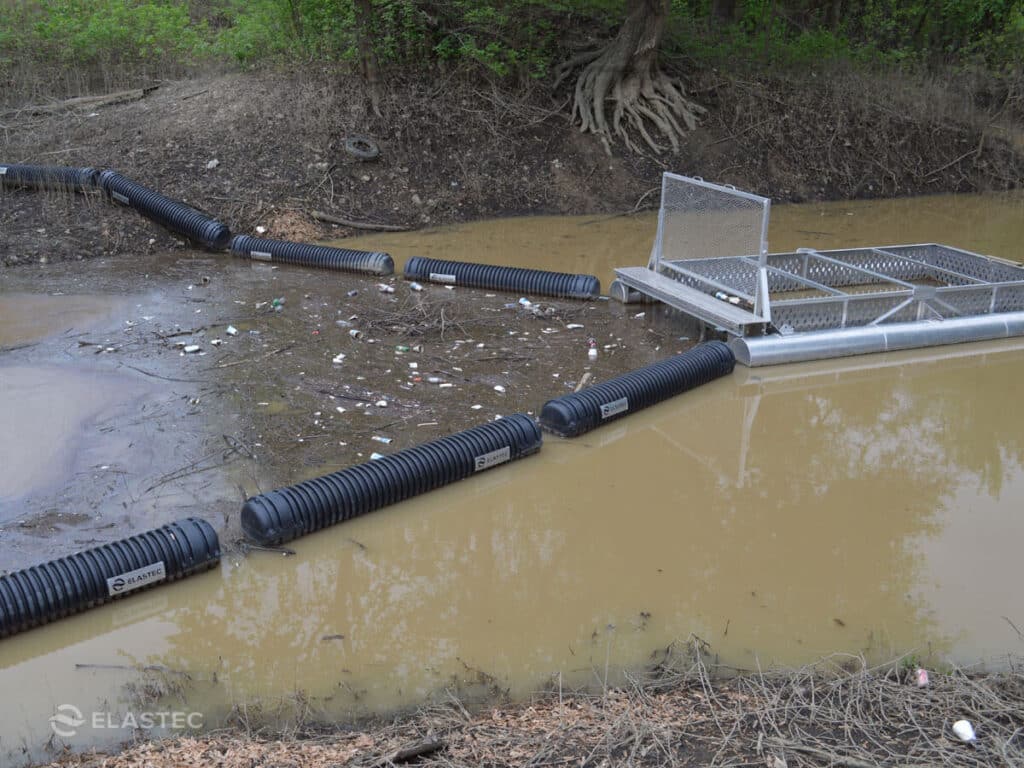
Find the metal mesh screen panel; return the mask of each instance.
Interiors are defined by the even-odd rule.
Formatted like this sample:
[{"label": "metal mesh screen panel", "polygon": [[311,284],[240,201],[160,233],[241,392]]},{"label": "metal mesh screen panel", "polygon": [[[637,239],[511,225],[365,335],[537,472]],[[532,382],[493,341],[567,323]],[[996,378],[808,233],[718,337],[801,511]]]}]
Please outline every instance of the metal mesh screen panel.
[{"label": "metal mesh screen panel", "polygon": [[652,256],[655,262],[731,256],[759,256],[765,246],[767,215],[770,203],[768,199],[675,174],[664,173],[658,232]]}]

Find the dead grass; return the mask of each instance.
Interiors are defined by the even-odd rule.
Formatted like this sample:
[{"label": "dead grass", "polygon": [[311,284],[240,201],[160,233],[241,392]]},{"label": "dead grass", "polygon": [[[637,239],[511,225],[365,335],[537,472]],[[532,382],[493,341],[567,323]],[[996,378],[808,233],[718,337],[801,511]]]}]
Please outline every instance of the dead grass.
[{"label": "dead grass", "polygon": [[[1024,762],[1024,675],[1019,660],[1010,659],[1005,672],[978,676],[959,670],[933,674],[928,688],[916,688],[900,663],[872,668],[860,657],[833,657],[806,669],[729,674],[708,667],[707,648],[694,638],[684,654],[667,648],[660,663],[625,686],[596,693],[561,691],[556,680],[547,692],[526,704],[502,705],[472,713],[455,698],[392,722],[348,730],[312,726],[283,738],[269,735],[247,721],[233,729],[201,736],[137,744],[116,755],[66,756],[54,765],[102,768],[155,768],[208,765],[238,768],[260,765],[375,768],[408,761],[431,766],[611,766],[616,765],[817,766],[1015,766]],[[978,741],[965,745],[953,735],[951,724],[962,717],[973,722]]]}]

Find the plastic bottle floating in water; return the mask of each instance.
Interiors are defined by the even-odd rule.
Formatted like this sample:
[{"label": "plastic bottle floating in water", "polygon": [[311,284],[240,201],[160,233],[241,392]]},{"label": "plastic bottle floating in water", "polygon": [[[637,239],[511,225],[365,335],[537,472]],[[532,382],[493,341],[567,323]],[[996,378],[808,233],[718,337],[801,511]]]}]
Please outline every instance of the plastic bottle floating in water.
[{"label": "plastic bottle floating in water", "polygon": [[593,361],[597,359],[598,355],[597,342],[593,337],[588,340],[588,356],[589,360]]}]

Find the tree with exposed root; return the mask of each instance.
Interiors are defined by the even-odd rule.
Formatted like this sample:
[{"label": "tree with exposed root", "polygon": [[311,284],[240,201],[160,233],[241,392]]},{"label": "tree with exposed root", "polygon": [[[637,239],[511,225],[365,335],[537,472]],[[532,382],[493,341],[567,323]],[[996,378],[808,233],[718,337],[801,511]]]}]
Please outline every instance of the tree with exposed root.
[{"label": "tree with exposed root", "polygon": [[671,0],[627,0],[626,18],[615,37],[603,46],[577,55],[560,65],[556,71],[555,87],[579,69],[572,102],[572,116],[582,131],[600,136],[607,152],[611,154],[610,140],[613,135],[620,137],[631,151],[642,151],[637,139],[659,155],[666,150],[665,140],[675,152],[686,131],[695,129],[697,118],[707,110],[688,98],[683,83],[665,72],[658,66],[658,52],[667,24]]}]

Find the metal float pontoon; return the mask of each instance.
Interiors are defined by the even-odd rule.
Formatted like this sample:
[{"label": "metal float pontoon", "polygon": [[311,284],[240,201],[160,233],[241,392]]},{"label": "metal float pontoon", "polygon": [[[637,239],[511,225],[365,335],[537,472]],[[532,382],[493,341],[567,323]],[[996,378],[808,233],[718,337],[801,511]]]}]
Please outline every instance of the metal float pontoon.
[{"label": "metal float pontoon", "polygon": [[767,233],[770,211],[770,199],[694,178],[664,173],[657,236],[647,267],[618,267],[610,295],[626,302],[645,296],[664,303],[728,333],[738,361],[752,367],[1024,335],[1024,267],[950,246],[931,243],[825,250],[802,248],[790,253],[767,253]]}]

